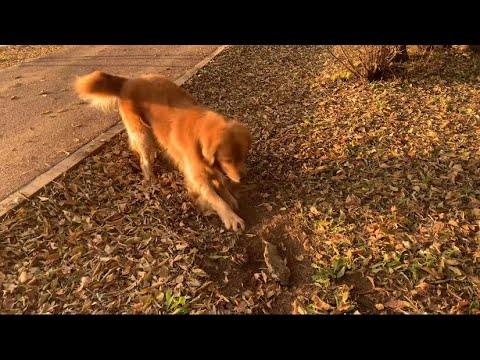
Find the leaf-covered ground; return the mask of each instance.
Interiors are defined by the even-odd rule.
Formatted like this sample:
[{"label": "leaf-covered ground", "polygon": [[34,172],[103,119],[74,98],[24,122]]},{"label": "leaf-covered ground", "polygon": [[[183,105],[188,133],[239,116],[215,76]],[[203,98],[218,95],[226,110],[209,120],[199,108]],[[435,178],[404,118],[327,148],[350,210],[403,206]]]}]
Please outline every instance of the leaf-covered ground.
[{"label": "leaf-covered ground", "polygon": [[[0,226],[0,280],[2,313],[307,313],[480,313],[479,285],[480,279],[480,81],[480,58],[452,51],[435,53],[402,66],[399,77],[371,84],[342,79],[322,46],[235,46],[225,50],[184,86],[203,103],[249,124],[254,136],[241,212],[248,226],[245,235],[224,231],[219,218],[201,216],[186,194],[181,175],[159,156],[156,167],[159,178],[157,185],[144,184],[136,157],[127,148],[125,134],[52,184],[25,205],[4,218]],[[283,287],[269,276],[263,256],[264,240],[276,244],[291,271],[290,284]]]},{"label": "leaf-covered ground", "polygon": [[10,45],[8,46],[0,47],[0,69],[14,65],[15,65],[29,59],[38,57],[46,55],[65,47],[60,45]]}]

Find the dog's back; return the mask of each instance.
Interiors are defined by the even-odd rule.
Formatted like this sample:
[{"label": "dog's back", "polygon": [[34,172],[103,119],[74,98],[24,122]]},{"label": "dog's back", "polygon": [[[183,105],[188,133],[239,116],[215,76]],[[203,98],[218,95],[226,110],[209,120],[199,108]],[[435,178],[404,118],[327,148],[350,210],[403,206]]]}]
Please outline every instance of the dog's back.
[{"label": "dog's back", "polygon": [[182,88],[163,76],[151,74],[132,79],[108,74],[100,71],[96,71],[78,78],[75,83],[75,89],[80,97],[88,101],[94,106],[105,111],[110,110],[117,105],[124,123],[129,133],[136,132],[146,132],[145,127],[153,129],[157,139],[163,147],[168,148],[170,144],[170,133],[172,129],[172,124],[181,131],[191,132],[190,125],[191,120],[201,115],[204,111],[195,99]]},{"label": "dog's back", "polygon": [[75,85],[75,90],[81,98],[90,102],[91,104],[104,110],[110,108],[117,101],[121,101],[133,102],[138,106],[147,108],[150,106],[166,106],[170,108],[188,108],[198,106],[198,102],[182,88],[163,76],[151,74],[132,79],[108,74],[100,71],[95,71],[87,75],[77,78]]},{"label": "dog's back", "polygon": [[152,75],[145,75],[140,78],[127,83],[124,90],[126,98],[135,97],[141,101],[145,101],[151,104],[159,104],[173,108],[187,108],[199,106],[198,102],[182,88],[163,76],[156,75],[150,74]]}]

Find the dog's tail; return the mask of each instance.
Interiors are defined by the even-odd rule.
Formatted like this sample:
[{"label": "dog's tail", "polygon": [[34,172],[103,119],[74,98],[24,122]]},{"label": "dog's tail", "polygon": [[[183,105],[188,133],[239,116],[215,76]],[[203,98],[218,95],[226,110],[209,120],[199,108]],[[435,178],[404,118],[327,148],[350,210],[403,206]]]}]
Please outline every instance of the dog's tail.
[{"label": "dog's tail", "polygon": [[105,111],[111,110],[116,104],[121,92],[123,86],[128,79],[126,78],[112,75],[99,71],[95,71],[87,75],[83,76],[77,78],[74,85],[76,91],[80,98],[89,101],[94,106]]}]

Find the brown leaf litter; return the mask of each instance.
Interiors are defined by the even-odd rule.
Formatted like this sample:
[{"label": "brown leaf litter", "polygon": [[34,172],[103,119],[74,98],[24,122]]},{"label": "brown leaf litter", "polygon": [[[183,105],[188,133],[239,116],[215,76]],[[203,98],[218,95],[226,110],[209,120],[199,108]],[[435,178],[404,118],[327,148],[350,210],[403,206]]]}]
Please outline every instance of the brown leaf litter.
[{"label": "brown leaf litter", "polygon": [[[157,184],[144,184],[136,157],[129,151],[124,134],[1,220],[0,228],[0,312],[5,313],[141,313],[154,314],[349,313],[479,313],[480,254],[480,107],[479,58],[452,50],[402,64],[398,77],[369,84],[334,76],[336,69],[322,46],[232,46],[218,56],[184,86],[200,101],[227,115],[247,122],[255,137],[249,161],[250,172],[243,192],[241,215],[248,225],[244,235],[225,231],[217,217],[203,217],[186,193],[181,175],[159,156],[156,166]],[[264,241],[271,243],[290,269],[289,286],[282,286],[272,277],[264,260]]]}]

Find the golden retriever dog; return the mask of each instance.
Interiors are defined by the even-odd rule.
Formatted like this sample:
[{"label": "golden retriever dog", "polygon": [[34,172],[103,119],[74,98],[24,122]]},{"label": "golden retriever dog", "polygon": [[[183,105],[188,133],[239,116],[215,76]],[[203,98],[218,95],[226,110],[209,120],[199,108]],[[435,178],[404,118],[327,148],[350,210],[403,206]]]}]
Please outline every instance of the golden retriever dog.
[{"label": "golden retriever dog", "polygon": [[117,106],[128,134],[130,147],[139,155],[142,172],[147,180],[154,178],[153,165],[155,157],[156,141],[161,146],[183,174],[190,193],[204,210],[213,210],[218,214],[227,229],[245,229],[244,221],[232,210],[238,207],[237,199],[229,191],[228,180],[239,183],[246,171],[245,160],[251,145],[251,134],[245,125],[235,120],[227,119],[219,114],[202,106],[183,89],[163,76],[153,75],[146,75],[139,78],[131,79],[96,71],[75,80],[75,89],[79,97],[104,110]]}]

